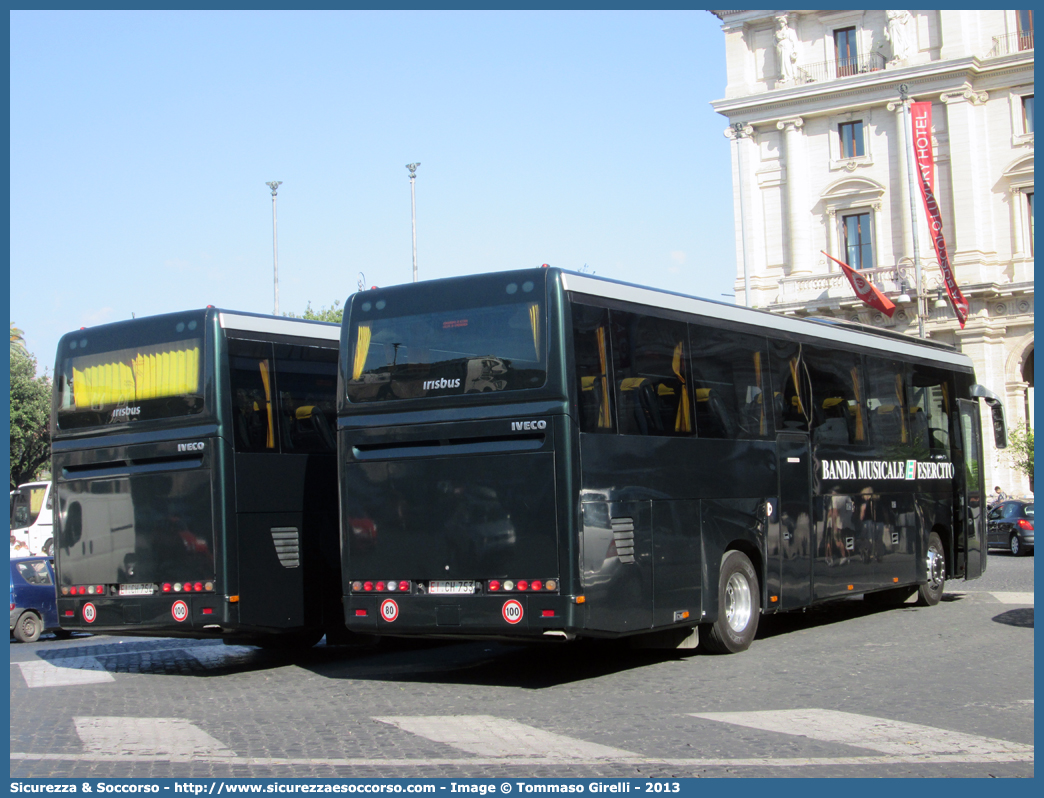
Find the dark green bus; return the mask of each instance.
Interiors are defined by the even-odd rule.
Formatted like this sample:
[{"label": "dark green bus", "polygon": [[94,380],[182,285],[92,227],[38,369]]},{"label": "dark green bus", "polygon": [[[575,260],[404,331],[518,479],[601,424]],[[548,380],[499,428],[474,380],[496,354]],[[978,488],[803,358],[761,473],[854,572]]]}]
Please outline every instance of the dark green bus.
[{"label": "dark green bus", "polygon": [[52,427],[59,618],[63,628],[103,633],[222,638],[265,645],[314,644],[328,631],[345,637],[341,600],[334,426],[338,325],[207,308],[80,329],[60,339],[55,369]]},{"label": "dark green bus", "polygon": [[970,359],[946,346],[850,325],[815,323],[545,267],[441,280],[356,293],[348,300],[342,332],[337,411],[345,619],[350,630],[362,633],[559,640],[647,635],[636,642],[731,652],[746,649],[761,616],[860,593],[877,601],[938,603],[947,577],[977,578],[986,567],[978,396],[1000,409],[996,397],[976,383]]}]

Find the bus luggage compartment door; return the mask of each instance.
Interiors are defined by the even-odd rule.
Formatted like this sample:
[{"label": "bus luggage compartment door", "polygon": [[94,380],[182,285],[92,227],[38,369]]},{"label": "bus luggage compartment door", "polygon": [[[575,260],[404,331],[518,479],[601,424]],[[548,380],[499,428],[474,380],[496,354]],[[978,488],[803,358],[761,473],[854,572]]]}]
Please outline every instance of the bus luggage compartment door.
[{"label": "bus luggage compartment door", "polygon": [[777,528],[780,539],[778,545],[769,549],[778,552],[776,562],[770,553],[769,570],[780,574],[780,610],[806,606],[811,603],[812,539],[810,452],[808,435],[784,433],[777,436],[778,467],[780,503]]}]

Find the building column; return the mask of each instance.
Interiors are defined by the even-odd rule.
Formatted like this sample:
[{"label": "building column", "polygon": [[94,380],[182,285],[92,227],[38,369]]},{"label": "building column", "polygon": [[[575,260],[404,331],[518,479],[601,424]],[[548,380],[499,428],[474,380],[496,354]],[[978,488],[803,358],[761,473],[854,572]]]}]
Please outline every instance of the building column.
[{"label": "building column", "polygon": [[914,257],[913,238],[913,223],[918,220],[912,219],[910,197],[910,184],[908,156],[906,139],[910,132],[904,129],[904,110],[901,102],[889,102],[886,109],[895,113],[895,127],[897,134],[892,145],[897,149],[898,161],[898,178],[902,241],[902,251],[900,259],[908,259],[911,263]]},{"label": "building column", "polygon": [[811,274],[813,270],[810,255],[811,237],[809,209],[807,199],[807,174],[804,155],[803,118],[792,118],[778,121],[776,127],[784,132],[785,165],[787,174],[786,185],[788,235],[789,275]]},{"label": "building column", "polygon": [[952,208],[953,228],[944,223],[944,233],[958,284],[973,284],[993,280],[996,276],[983,262],[995,254],[991,235],[995,221],[989,200],[991,193],[988,175],[989,162],[985,154],[989,148],[985,139],[985,104],[988,98],[987,92],[977,92],[968,87],[941,94],[940,100],[945,110],[950,153],[966,154],[949,160],[950,185],[949,195],[943,198],[939,180],[941,176],[938,169],[936,192],[942,206]]},{"label": "building column", "polygon": [[1025,258],[1026,254],[1024,247],[1025,236],[1024,231],[1024,217],[1026,213],[1026,200],[1024,196],[1022,187],[1013,187],[1010,192],[1010,206],[1011,210],[1014,242],[1013,243],[1013,259]]},{"label": "building column", "polygon": [[751,218],[752,200],[749,188],[751,169],[750,149],[753,145],[754,127],[738,121],[724,130],[724,134],[733,144],[733,162],[735,166],[734,187],[734,211],[738,220],[739,244],[737,251],[737,282],[743,285],[743,305],[753,308],[754,304],[750,281],[752,276],[753,246],[748,228],[748,218]]}]

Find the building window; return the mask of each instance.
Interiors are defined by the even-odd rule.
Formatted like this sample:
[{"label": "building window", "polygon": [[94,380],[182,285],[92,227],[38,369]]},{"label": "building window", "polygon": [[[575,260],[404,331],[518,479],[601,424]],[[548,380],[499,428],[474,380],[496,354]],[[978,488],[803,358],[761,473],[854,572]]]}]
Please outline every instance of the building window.
[{"label": "building window", "polygon": [[849,266],[854,269],[870,269],[874,267],[873,250],[871,228],[871,216],[869,212],[841,216],[842,236],[842,248]]},{"label": "building window", "polygon": [[1022,97],[1022,106],[1023,132],[1026,134],[1033,134],[1034,130],[1033,124],[1033,107],[1034,95],[1030,94]]},{"label": "building window", "polygon": [[1033,10],[1022,10],[1018,11],[1019,41],[1019,50],[1022,51],[1034,49],[1033,40]]},{"label": "building window", "polygon": [[861,120],[843,123],[838,126],[838,131],[841,153],[841,158],[846,159],[865,156],[863,132],[863,124]]},{"label": "building window", "polygon": [[842,77],[856,74],[858,70],[857,65],[858,58],[855,27],[834,30],[834,36],[837,77]]}]

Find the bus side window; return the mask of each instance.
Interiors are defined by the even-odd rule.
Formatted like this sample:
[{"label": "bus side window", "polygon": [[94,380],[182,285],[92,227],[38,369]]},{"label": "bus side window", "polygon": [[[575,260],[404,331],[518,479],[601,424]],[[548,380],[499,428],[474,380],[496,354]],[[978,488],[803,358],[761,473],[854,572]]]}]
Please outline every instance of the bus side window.
[{"label": "bus side window", "polygon": [[910,442],[910,418],[907,406],[904,366],[899,362],[867,356],[866,362],[868,379],[867,390],[867,406],[875,444],[888,454],[895,454],[897,458],[905,457],[905,448]]},{"label": "bus side window", "polygon": [[283,451],[304,453],[336,451],[336,443],[333,430],[336,426],[335,396],[336,390],[337,350],[282,344],[275,344],[276,373],[279,393],[279,426],[281,430]]},{"label": "bus side window", "polygon": [[263,342],[228,339],[232,404],[232,421],[236,452],[278,452],[275,436],[274,412],[273,401],[275,388],[271,345]]},{"label": "bus side window", "polygon": [[773,395],[772,399],[777,431],[789,430],[808,431],[811,423],[809,378],[802,359],[802,345],[792,342],[776,340],[769,340]]},{"label": "bus side window", "polygon": [[909,369],[909,413],[912,444],[918,456],[940,455],[949,459],[951,452],[950,418],[954,408],[950,405],[952,392],[949,377],[945,372],[925,366],[911,365]]},{"label": "bus side window", "polygon": [[611,329],[614,375],[620,432],[626,434],[662,436],[690,436],[693,432],[687,334],[686,323],[631,313],[611,311]]},{"label": "bus side window", "polygon": [[762,439],[772,435],[772,404],[769,398],[767,360],[763,338],[699,325],[689,325],[692,356],[692,382],[695,399],[695,418],[697,435],[702,438],[737,439]]},{"label": "bus side window", "polygon": [[608,368],[609,358],[609,315],[606,309],[572,303],[574,356],[576,372],[579,420],[581,432],[615,432],[614,420],[610,407],[610,397]]},{"label": "bus side window", "polygon": [[864,444],[868,441],[864,411],[865,389],[859,355],[837,350],[826,350],[805,345],[803,353],[803,359],[811,385],[810,409],[812,420],[810,428],[815,443],[841,444]]}]

